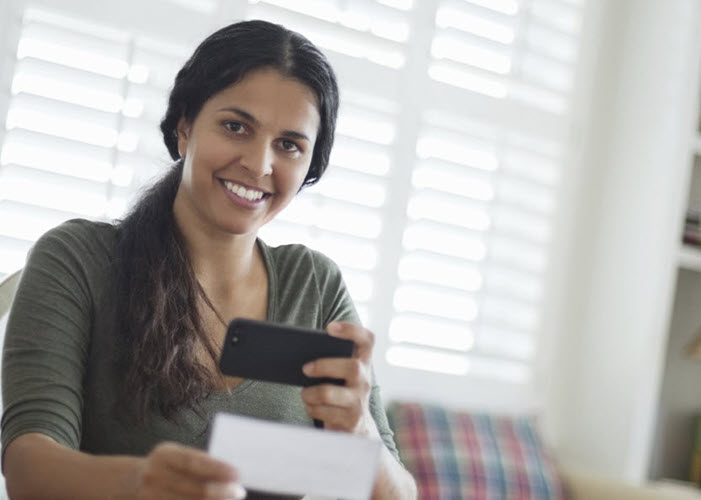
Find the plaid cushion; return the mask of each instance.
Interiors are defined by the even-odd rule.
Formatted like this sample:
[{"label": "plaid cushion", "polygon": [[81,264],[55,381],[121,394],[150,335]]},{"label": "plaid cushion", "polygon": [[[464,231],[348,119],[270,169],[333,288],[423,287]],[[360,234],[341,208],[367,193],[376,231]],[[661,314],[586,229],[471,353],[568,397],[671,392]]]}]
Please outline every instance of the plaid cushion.
[{"label": "plaid cushion", "polygon": [[528,417],[503,417],[452,411],[436,406],[407,403],[395,403],[387,410],[403,463],[417,480],[420,500],[562,500],[566,497],[554,463],[543,447],[534,427],[533,420]]}]

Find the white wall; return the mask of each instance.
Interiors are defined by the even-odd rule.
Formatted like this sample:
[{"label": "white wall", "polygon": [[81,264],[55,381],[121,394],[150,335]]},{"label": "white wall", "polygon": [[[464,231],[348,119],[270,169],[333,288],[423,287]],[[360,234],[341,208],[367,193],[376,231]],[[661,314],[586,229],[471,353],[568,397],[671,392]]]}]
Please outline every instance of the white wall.
[{"label": "white wall", "polygon": [[587,105],[591,106],[590,119],[583,130],[582,152],[574,166],[579,185],[574,191],[571,226],[571,236],[558,276],[561,299],[548,324],[560,337],[553,361],[557,378],[551,382],[547,414],[551,436],[562,462],[638,482],[646,477],[666,344],[666,333],[676,268],[676,258],[689,164],[688,149],[695,113],[699,52],[699,2],[692,0],[619,0],[599,3],[593,10],[600,23],[594,81]]}]

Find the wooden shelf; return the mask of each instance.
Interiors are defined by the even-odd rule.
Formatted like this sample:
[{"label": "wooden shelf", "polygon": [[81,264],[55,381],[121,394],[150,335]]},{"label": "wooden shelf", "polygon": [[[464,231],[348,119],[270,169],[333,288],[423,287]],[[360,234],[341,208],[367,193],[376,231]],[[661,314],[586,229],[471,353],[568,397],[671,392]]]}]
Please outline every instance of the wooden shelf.
[{"label": "wooden shelf", "polygon": [[686,269],[701,272],[701,248],[700,248],[685,244],[680,246],[678,257],[678,267]]}]

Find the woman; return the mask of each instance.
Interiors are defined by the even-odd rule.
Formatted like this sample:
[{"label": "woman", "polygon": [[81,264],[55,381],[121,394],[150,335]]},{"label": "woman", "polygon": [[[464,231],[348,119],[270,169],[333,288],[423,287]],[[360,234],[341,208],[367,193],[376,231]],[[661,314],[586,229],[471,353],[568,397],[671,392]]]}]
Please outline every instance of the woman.
[{"label": "woman", "polygon": [[[257,230],[283,209],[303,186],[318,182],[329,161],[339,97],[333,71],[319,50],[302,36],[261,20],[230,25],[207,38],[178,73],[161,127],[167,148],[175,161],[170,171],[140,199],[129,215],[116,225],[74,220],[55,228],[38,240],[27,262],[8,325],[3,362],[3,463],[8,489],[13,498],[225,499],[244,496],[233,468],[203,453],[213,412],[224,411],[304,425],[320,419],[327,428],[385,440],[372,498],[415,498],[414,481],[400,465],[371,371],[372,334],[358,325],[358,319],[337,268],[329,259],[298,244],[272,248],[256,238]],[[305,366],[306,375],[345,378],[346,386],[322,385],[304,389],[226,377],[215,366],[229,320],[237,316],[318,328],[356,342],[356,357],[346,360],[324,359]],[[252,491],[248,498],[274,498]]]}]

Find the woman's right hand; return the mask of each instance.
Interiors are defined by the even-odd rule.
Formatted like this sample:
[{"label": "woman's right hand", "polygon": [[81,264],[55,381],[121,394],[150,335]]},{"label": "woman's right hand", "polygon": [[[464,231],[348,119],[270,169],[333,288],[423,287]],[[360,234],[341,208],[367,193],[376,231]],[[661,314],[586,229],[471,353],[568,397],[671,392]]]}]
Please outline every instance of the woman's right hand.
[{"label": "woman's right hand", "polygon": [[137,500],[163,499],[184,500],[188,499],[209,500],[239,500],[245,498],[246,492],[238,482],[236,469],[227,464],[212,457],[200,450],[170,442],[158,444],[143,460],[137,479]]}]

